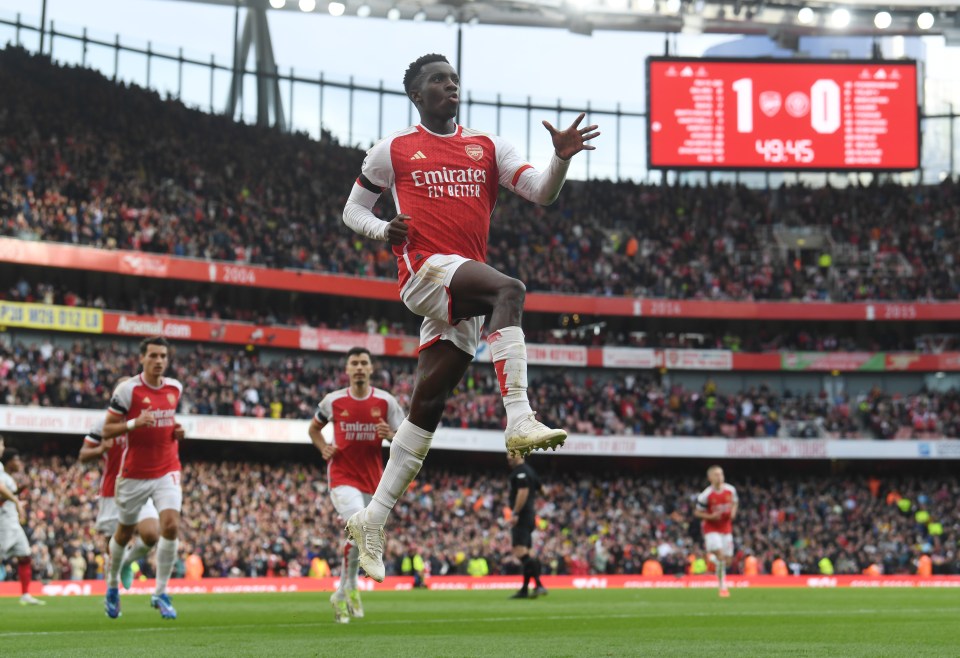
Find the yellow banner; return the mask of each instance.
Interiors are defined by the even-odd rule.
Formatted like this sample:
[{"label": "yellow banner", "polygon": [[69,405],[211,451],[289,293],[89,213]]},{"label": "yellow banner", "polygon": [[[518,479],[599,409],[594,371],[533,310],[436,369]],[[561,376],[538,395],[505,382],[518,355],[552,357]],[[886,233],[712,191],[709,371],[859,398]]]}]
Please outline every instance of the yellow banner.
[{"label": "yellow banner", "polygon": [[75,332],[103,333],[103,310],[97,309],[30,303],[0,301],[0,326]]}]

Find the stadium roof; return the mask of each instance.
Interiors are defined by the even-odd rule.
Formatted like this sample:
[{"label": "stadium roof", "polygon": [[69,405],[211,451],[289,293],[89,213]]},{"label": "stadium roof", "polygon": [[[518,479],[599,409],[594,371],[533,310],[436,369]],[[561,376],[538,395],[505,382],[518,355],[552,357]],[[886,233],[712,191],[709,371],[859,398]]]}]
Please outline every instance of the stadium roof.
[{"label": "stadium roof", "polygon": [[864,0],[815,0],[808,2],[787,0],[506,0],[183,0],[193,2],[264,9],[403,20],[557,28],[588,35],[595,30],[607,30],[697,34],[702,33],[767,34],[775,37],[817,35],[903,35],[918,36],[939,34],[946,36],[950,44],[960,44],[960,7],[957,0],[891,0],[887,2]]}]

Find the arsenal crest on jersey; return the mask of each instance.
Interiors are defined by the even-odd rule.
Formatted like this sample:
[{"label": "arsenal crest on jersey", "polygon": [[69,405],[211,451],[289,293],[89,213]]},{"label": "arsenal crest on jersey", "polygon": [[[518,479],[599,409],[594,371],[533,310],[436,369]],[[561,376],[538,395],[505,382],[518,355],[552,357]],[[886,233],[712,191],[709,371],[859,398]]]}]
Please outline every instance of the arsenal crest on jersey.
[{"label": "arsenal crest on jersey", "polygon": [[467,155],[474,161],[479,161],[483,156],[483,147],[478,144],[470,144],[465,146],[465,150]]},{"label": "arsenal crest on jersey", "polygon": [[370,414],[372,418],[378,418],[382,416],[382,413],[380,409],[375,407],[370,410]]}]

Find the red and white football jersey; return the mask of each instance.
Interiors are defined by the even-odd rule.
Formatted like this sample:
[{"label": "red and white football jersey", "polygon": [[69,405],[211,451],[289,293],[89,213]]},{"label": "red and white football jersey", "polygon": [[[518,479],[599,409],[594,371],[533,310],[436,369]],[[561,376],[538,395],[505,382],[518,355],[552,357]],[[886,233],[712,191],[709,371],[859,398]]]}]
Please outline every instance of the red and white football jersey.
[{"label": "red and white football jersey", "polygon": [[336,453],[328,462],[328,481],[330,487],[351,486],[364,493],[374,494],[383,471],[382,440],[378,437],[376,428],[381,420],[385,420],[392,430],[397,431],[405,416],[397,400],[387,392],[374,388],[365,399],[354,398],[349,388],[335,391],[325,396],[318,405],[315,418],[320,424],[333,423]]},{"label": "red and white football jersey", "polygon": [[362,166],[362,175],[382,191],[390,188],[398,214],[410,215],[407,243],[392,247],[398,262],[401,289],[413,271],[417,271],[422,263],[432,254],[454,254],[482,262],[486,261],[490,218],[495,206],[500,184],[513,192],[522,174],[532,168],[509,143],[501,138],[459,126],[454,133],[447,135],[432,133],[421,125],[415,125],[381,140],[369,150]]},{"label": "red and white football jersey", "polygon": [[732,485],[725,483],[719,491],[711,485],[698,495],[696,504],[698,509],[708,513],[721,512],[720,520],[712,521],[702,520],[702,534],[712,533],[732,534],[732,523],[731,514],[733,507],[738,501],[736,490]]},{"label": "red and white football jersey", "polygon": [[155,479],[180,469],[179,442],[174,438],[175,414],[182,391],[182,384],[175,379],[163,377],[158,388],[148,385],[141,374],[118,385],[110,402],[108,413],[128,419],[137,419],[144,410],[152,411],[156,420],[155,425],[140,427],[128,433],[126,446],[122,454],[120,476],[133,479]]},{"label": "red and white football jersey", "polygon": [[[123,450],[126,446],[126,434],[115,437],[113,446],[102,455],[102,470],[100,484],[98,493],[100,497],[107,498],[115,496],[115,490],[116,480],[119,473]],[[84,442],[94,446],[98,445],[102,442],[103,421],[100,421],[84,438]]]}]

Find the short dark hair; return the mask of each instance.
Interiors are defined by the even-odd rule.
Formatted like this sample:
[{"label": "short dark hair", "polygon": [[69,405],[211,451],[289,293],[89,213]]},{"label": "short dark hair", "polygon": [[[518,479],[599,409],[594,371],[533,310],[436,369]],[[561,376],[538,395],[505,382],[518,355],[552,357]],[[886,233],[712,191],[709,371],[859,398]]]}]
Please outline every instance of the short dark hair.
[{"label": "short dark hair", "polygon": [[357,346],[350,349],[347,353],[346,358],[349,360],[350,357],[356,355],[365,354],[372,359],[372,355],[369,349],[361,346]]},{"label": "short dark hair", "polygon": [[440,62],[450,63],[446,57],[439,54],[433,53],[424,55],[420,57],[409,65],[405,73],[403,80],[404,89],[408,95],[411,91],[414,83],[416,79],[420,74],[424,66],[431,63]]},{"label": "short dark hair", "polygon": [[149,345],[156,345],[169,348],[169,343],[163,336],[153,336],[144,338],[140,343],[139,350],[141,355],[146,354]]}]

